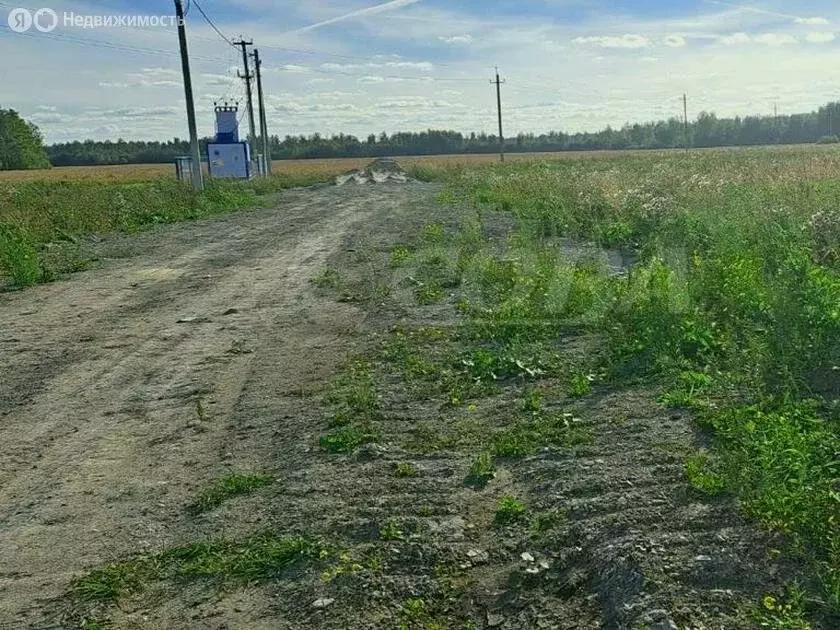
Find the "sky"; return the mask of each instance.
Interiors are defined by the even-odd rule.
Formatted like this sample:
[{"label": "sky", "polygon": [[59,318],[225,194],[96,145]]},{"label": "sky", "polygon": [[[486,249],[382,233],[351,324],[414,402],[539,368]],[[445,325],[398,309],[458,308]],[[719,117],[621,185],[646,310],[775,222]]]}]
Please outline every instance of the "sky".
[{"label": "sky", "polygon": [[[527,132],[592,130],[682,115],[682,93],[688,93],[689,119],[706,110],[722,116],[806,112],[840,97],[840,4],[835,0],[765,0],[755,3],[703,0],[201,0],[193,0],[186,19],[200,135],[214,134],[213,102],[244,101],[244,83],[235,77],[242,64],[241,53],[226,42],[200,14],[199,5],[226,38],[252,40],[261,53],[270,133],[280,135],[349,133],[363,138],[372,133],[440,129],[496,133],[495,66],[500,70],[506,136]],[[0,108],[13,108],[40,127],[47,142],[112,138],[158,140],[187,136],[186,111],[176,28],[168,21],[162,26],[80,28],[64,17],[172,16],[172,0],[102,0],[98,1],[0,0]],[[59,15],[59,26],[51,32],[13,32],[5,19],[17,6],[34,11],[46,5]]]}]

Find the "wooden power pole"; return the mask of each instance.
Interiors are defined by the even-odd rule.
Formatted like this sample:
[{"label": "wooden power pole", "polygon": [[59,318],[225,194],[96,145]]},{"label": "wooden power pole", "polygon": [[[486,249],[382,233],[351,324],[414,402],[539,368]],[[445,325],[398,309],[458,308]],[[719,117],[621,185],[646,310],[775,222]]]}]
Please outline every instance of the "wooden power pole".
[{"label": "wooden power pole", "polygon": [[271,157],[264,97],[261,75],[261,60],[259,55],[259,51],[255,49],[253,54],[254,58],[258,97],[260,128],[260,133],[262,140],[262,146],[265,162],[266,175],[270,175],[272,168]]},{"label": "wooden power pole", "polygon": [[182,0],[175,0],[176,18],[177,16],[180,49],[188,123],[191,147],[191,154],[192,162],[191,166],[192,184],[195,190],[200,191],[204,189],[201,161],[195,114],[195,108],[185,26],[184,11]]},{"label": "wooden power pole", "polygon": [[490,81],[496,85],[498,116],[499,138],[500,161],[505,162],[504,142],[501,99],[501,85],[503,81],[501,82],[497,66],[496,70],[495,81]]},{"label": "wooden power pole", "polygon": [[256,134],[253,104],[252,82],[254,75],[250,73],[248,47],[252,46],[254,42],[242,40],[234,43],[234,45],[240,47],[242,51],[245,75],[238,73],[239,78],[244,79],[246,84],[247,111],[249,119],[249,143],[252,152],[251,159],[254,160],[256,153],[255,148]]}]

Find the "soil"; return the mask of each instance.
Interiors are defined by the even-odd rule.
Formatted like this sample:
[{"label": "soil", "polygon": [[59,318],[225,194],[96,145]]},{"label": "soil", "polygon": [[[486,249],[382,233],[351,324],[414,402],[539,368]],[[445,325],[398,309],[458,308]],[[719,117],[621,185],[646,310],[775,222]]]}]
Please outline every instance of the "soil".
[{"label": "soil", "polygon": [[[392,182],[377,186],[325,187],[285,192],[271,199],[266,208],[129,236],[106,236],[94,246],[102,263],[67,280],[0,296],[0,628],[70,627],[66,592],[73,580],[96,568],[138,554],[218,536],[235,538],[266,530],[321,538],[341,547],[355,568],[325,580],[318,573],[335,565],[297,568],[269,582],[251,585],[193,582],[155,586],[91,612],[121,628],[422,628],[656,628],[731,629],[755,627],[742,613],[769,592],[779,593],[795,568],[783,565],[772,551],[784,543],[746,520],[733,499],[700,497],[684,482],[684,458],[704,443],[688,416],[662,409],[646,387],[601,388],[585,399],[555,403],[584,421],[595,437],[591,445],[574,449],[553,448],[501,465],[495,479],[481,489],[463,483],[474,453],[454,446],[427,450],[410,446],[421,424],[433,435],[446,433],[465,413],[429,400],[420,403],[397,379],[379,388],[383,439],[350,455],[329,454],[317,446],[331,416],[323,397],[326,384],[359,354],[370,350],[395,325],[455,320],[447,305],[425,308],[383,299],[352,300],[314,286],[328,267],[365,280],[373,256],[384,256],[432,220],[457,225],[452,209],[435,206],[436,185]],[[198,517],[185,509],[198,492],[226,473],[268,470],[277,483]],[[504,494],[520,497],[534,515],[561,508],[564,520],[547,534],[535,534],[527,524],[500,528],[493,523],[497,502]],[[420,475],[401,479],[393,474],[396,462],[412,462]],[[399,523],[406,535],[385,541],[379,532],[389,522]],[[570,354],[586,352],[585,338],[564,340]]]}]

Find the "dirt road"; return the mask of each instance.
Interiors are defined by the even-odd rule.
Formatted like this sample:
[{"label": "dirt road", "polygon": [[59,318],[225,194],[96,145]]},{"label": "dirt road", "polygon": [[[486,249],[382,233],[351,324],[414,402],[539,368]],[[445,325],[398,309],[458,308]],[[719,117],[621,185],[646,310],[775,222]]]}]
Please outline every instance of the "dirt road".
[{"label": "dirt road", "polygon": [[16,293],[0,294],[0,419],[0,625],[17,628],[42,618],[42,603],[60,595],[73,576],[128,552],[161,547],[184,538],[183,509],[191,494],[227,469],[257,469],[265,464],[251,450],[237,448],[238,438],[255,428],[232,420],[242,393],[265,375],[252,374],[257,350],[270,345],[276,362],[265,397],[280,396],[319,381],[343,355],[341,336],[355,327],[356,309],[315,299],[308,282],[346,237],[376,209],[387,213],[389,204],[407,203],[411,198],[404,190],[324,189],[281,194],[275,207],[192,224],[183,224],[136,237],[113,237],[99,247],[129,256],[64,281]]},{"label": "dirt road", "polygon": [[[575,628],[750,628],[742,611],[785,582],[787,573],[767,552],[777,542],[744,520],[731,499],[704,500],[688,491],[683,470],[686,453],[696,452],[698,438],[688,417],[659,408],[650,391],[624,389],[548,404],[578,422],[592,441],[500,464],[495,480],[481,491],[463,483],[475,453],[468,437],[498,430],[521,405],[510,388],[466,408],[410,393],[411,385],[387,374],[377,388],[381,443],[347,455],[326,453],[318,444],[333,417],[321,400],[326,382],[360,351],[376,347],[395,325],[449,325],[456,321],[453,305],[418,306],[398,299],[412,278],[389,278],[394,300],[379,303],[377,255],[387,269],[393,246],[433,220],[458,226],[453,210],[434,206],[435,186],[415,183],[287,191],[259,211],[168,227],[143,235],[107,237],[96,246],[104,263],[67,280],[0,297],[0,628],[68,628],[62,596],[76,577],[124,558],[218,537],[238,539],[263,531],[312,536],[342,548],[315,570],[300,570],[249,586],[191,580],[130,591],[101,615],[117,628]],[[273,487],[198,516],[185,509],[200,491],[226,473],[267,472],[276,477]],[[371,294],[364,299],[340,299],[312,285],[328,267],[361,279]],[[504,495],[525,496],[535,519],[505,528],[493,524],[498,503]],[[562,351],[580,352],[580,340],[568,339]]]}]

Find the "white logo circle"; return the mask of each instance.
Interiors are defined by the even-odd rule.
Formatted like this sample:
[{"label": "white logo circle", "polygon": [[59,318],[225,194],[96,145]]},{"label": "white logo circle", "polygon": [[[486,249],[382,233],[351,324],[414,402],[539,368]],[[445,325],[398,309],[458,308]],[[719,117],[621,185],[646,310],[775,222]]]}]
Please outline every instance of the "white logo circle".
[{"label": "white logo circle", "polygon": [[18,33],[23,33],[29,30],[33,24],[33,17],[30,11],[24,8],[16,8],[9,13],[8,20],[9,27],[14,31]]},{"label": "white logo circle", "polygon": [[36,29],[43,33],[47,33],[51,32],[57,28],[59,18],[55,11],[49,8],[41,8],[35,12],[33,22]]}]

